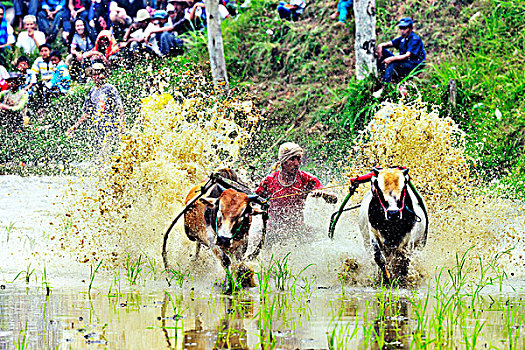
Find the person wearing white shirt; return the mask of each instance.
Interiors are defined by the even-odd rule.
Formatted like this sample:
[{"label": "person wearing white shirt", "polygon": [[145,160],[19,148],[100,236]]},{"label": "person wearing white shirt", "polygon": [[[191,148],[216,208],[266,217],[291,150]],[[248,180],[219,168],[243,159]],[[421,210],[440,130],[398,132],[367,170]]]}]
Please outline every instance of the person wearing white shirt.
[{"label": "person wearing white shirt", "polygon": [[19,33],[16,43],[16,46],[22,49],[25,54],[32,54],[38,51],[39,46],[46,43],[46,38],[44,33],[40,31],[36,30],[36,17],[32,15],[28,15],[23,18],[23,23],[25,31]]}]

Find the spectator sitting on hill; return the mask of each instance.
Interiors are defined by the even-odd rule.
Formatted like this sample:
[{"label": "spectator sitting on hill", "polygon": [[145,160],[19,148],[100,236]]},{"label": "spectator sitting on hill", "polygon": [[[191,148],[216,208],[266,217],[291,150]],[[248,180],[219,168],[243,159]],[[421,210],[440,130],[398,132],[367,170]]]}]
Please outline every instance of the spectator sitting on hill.
[{"label": "spectator sitting on hill", "polygon": [[89,27],[85,21],[85,20],[78,18],[73,23],[75,28],[72,28],[68,45],[71,53],[78,61],[82,61],[82,54],[94,48],[94,42],[89,32]]},{"label": "spectator sitting on hill", "polygon": [[54,42],[57,34],[62,24],[64,15],[65,7],[65,0],[42,0],[41,6],[41,10],[37,14],[37,19],[39,28],[47,35],[48,42]]},{"label": "spectator sitting on hill", "polygon": [[5,64],[5,60],[3,56],[5,55],[6,50],[10,48],[15,42],[14,31],[12,27],[8,22],[6,16],[5,10],[5,6],[0,4],[0,53],[2,56],[0,64]]},{"label": "spectator sitting on hill", "polygon": [[339,0],[338,3],[336,12],[335,12],[329,17],[333,20],[337,19],[336,26],[343,26],[346,22],[346,18],[347,20],[348,13],[353,7],[353,0]]},{"label": "spectator sitting on hill", "polygon": [[[154,35],[150,35],[153,29],[157,28],[151,21],[151,17],[149,13],[146,9],[140,9],[137,14],[136,22],[131,25],[126,32],[123,39],[125,42],[121,44],[121,47],[128,47],[135,53],[139,53],[143,52],[148,53],[152,53],[160,55],[159,47]],[[142,46],[139,44],[145,44]]]},{"label": "spectator sitting on hill", "polygon": [[53,50],[50,54],[50,61],[55,67],[53,72],[52,79],[45,84],[51,93],[56,95],[65,94],[69,91],[70,87],[70,83],[71,77],[68,68],[64,62],[63,62],[61,53],[57,50]]},{"label": "spectator sitting on hill", "polygon": [[[194,24],[194,28],[199,29],[197,28],[206,27],[207,23],[205,5],[203,1],[199,1],[193,5],[193,7],[189,10],[189,14],[188,19]],[[219,16],[222,21],[230,16],[228,11],[224,5],[220,1],[218,7],[219,12]]]},{"label": "spectator sitting on hill", "polygon": [[24,124],[28,124],[28,120],[26,114],[26,108],[28,100],[28,94],[26,90],[20,88],[21,84],[23,84],[23,77],[18,73],[11,73],[7,80],[9,85],[9,89],[4,91],[0,92],[0,125],[11,132],[18,132]]},{"label": "spectator sitting on hill", "polygon": [[42,44],[39,48],[40,57],[35,60],[31,68],[33,75],[33,84],[36,83],[39,75],[42,82],[45,83],[52,79],[53,71],[53,66],[50,60],[49,56],[51,51],[51,46],[48,44]]},{"label": "spectator sitting on hill", "polygon": [[191,30],[192,26],[190,19],[190,7],[186,1],[173,1],[168,4],[166,9],[168,14],[168,21],[166,27],[168,27],[167,31],[177,35],[180,35]]},{"label": "spectator sitting on hill", "polygon": [[16,46],[22,49],[25,54],[33,54],[41,45],[46,43],[46,37],[44,33],[40,31],[36,30],[36,17],[32,15],[28,15],[23,18],[23,23],[25,31],[19,33],[16,44]]},{"label": "spectator sitting on hill", "polygon": [[[49,55],[51,51],[51,48],[49,44],[44,44],[40,46],[40,56],[34,62],[31,68],[32,74],[32,79],[29,88],[33,91],[31,95],[32,99],[31,102],[38,111],[38,112],[42,117],[43,115],[45,107],[49,105],[49,100],[47,90],[46,83],[52,79],[54,67],[50,60]],[[40,76],[40,82],[38,82],[38,76]]]},{"label": "spectator sitting on hill", "polygon": [[[183,46],[183,41],[175,36],[178,34],[175,30],[176,26],[170,26],[167,24],[168,20],[168,12],[161,10],[157,10],[153,17],[153,23],[155,26],[149,31],[149,36],[155,36],[157,39],[157,43],[159,43],[160,55],[165,56],[171,54],[181,54]],[[149,37],[145,39],[148,41]],[[155,22],[158,21],[158,24]]]},{"label": "spectator sitting on hill", "polygon": [[73,22],[73,27],[70,32],[68,45],[70,50],[71,55],[66,58],[66,61],[70,68],[72,75],[78,80],[83,80],[83,70],[81,66],[84,53],[94,48],[94,41],[91,37],[88,24],[83,19],[79,18]]},{"label": "spectator sitting on hill", "polygon": [[281,19],[296,21],[298,20],[300,16],[303,12],[306,6],[305,0],[291,0],[290,4],[285,3],[287,2],[281,1],[278,6],[277,10]]},{"label": "spectator sitting on hill", "polygon": [[107,67],[110,63],[110,60],[114,59],[119,50],[119,47],[111,31],[107,30],[104,30],[99,33],[93,49],[84,53],[82,58],[91,60],[100,59]]},{"label": "spectator sitting on hill", "polygon": [[[402,19],[398,22],[398,26],[401,36],[389,42],[383,43],[377,46],[377,50],[378,60],[377,58],[378,71],[383,74],[382,83],[387,84],[393,81],[399,81],[409,75],[411,71],[417,67],[422,65],[426,59],[426,55],[422,41],[420,37],[413,33],[413,22],[411,18],[407,17]],[[395,55],[385,48],[388,47],[394,47],[399,50],[399,55]],[[377,98],[382,94],[383,87],[372,95]]]},{"label": "spectator sitting on hill", "polygon": [[90,0],[67,0],[67,6],[65,9],[63,30],[64,28],[64,38],[69,41],[69,36],[72,29],[72,23],[78,19],[83,19],[84,21],[88,21],[88,17],[90,4]]},{"label": "spectator sitting on hill", "polygon": [[94,23],[95,32],[97,36],[104,30],[112,31],[113,29],[112,24],[107,15],[106,16],[102,14],[97,14],[95,18]]},{"label": "spectator sitting on hill", "polygon": [[17,70],[21,73],[24,78],[24,82],[21,87],[23,89],[29,92],[29,95],[31,95],[31,83],[33,79],[32,76],[33,75],[32,70],[29,68],[30,62],[27,56],[21,56],[17,59],[16,64],[16,66]]}]

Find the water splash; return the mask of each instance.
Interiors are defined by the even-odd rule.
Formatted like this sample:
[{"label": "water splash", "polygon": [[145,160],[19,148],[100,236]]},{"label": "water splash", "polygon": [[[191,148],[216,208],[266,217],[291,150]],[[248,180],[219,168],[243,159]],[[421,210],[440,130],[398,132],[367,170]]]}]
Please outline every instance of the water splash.
[{"label": "water splash", "polygon": [[[128,255],[135,259],[141,254],[159,261],[163,235],[171,220],[182,208],[188,190],[218,168],[232,166],[238,159],[241,147],[248,141],[259,118],[258,112],[250,100],[241,101],[233,97],[226,97],[209,94],[197,94],[187,99],[179,92],[173,90],[171,94],[166,93],[152,95],[142,101],[139,118],[123,138],[119,148],[99,181],[96,193],[87,192],[81,196],[74,210],[77,224],[73,232],[62,238],[68,248],[80,251],[79,261],[85,262],[102,259],[121,265]],[[169,252],[178,256],[174,261],[187,263],[193,242],[187,241],[180,222],[170,236]]]}]

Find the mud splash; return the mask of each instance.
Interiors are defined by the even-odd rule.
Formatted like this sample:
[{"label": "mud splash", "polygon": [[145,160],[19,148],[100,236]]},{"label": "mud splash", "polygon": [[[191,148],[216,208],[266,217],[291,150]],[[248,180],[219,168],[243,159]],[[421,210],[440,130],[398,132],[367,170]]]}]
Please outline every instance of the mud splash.
[{"label": "mud splash", "polygon": [[[95,192],[87,190],[80,197],[71,214],[75,222],[69,233],[59,238],[65,249],[79,251],[78,261],[88,263],[103,260],[108,267],[122,265],[128,257],[135,259],[141,255],[160,263],[162,235],[174,216],[181,208],[187,190],[220,166],[235,166],[240,150],[249,139],[259,116],[249,101],[219,101],[203,94],[189,98],[173,93],[152,96],[143,102],[140,119],[126,136]],[[523,205],[488,194],[470,178],[470,168],[475,162],[468,158],[465,148],[465,135],[451,119],[442,117],[420,102],[409,104],[384,104],[362,134],[353,151],[354,165],[347,170],[349,176],[366,173],[374,166],[409,166],[412,180],[427,202],[430,216],[430,229],[427,247],[412,260],[416,278],[422,282],[434,275],[437,269],[454,267],[457,256],[469,250],[469,257],[489,262],[498,252],[504,252],[495,264],[513,276],[525,276],[521,257],[525,248],[521,239],[525,224]],[[290,252],[289,262],[296,272],[310,265],[303,273],[305,277],[316,280],[317,285],[331,287],[340,285],[339,274],[346,261],[356,261],[359,268],[349,276],[349,282],[367,286],[376,276],[373,261],[367,256],[357,225],[357,211],[346,213],[338,225],[334,242],[326,237],[330,214],[338,208],[311,197],[306,202],[305,221],[312,229],[309,237],[291,237],[282,243],[266,248],[260,256],[260,264],[266,263],[272,258],[281,259]],[[176,262],[196,280],[206,281],[206,286],[225,274],[214,257],[207,249],[201,250],[200,261],[193,262],[194,243],[187,240],[180,222],[172,232],[169,242],[170,261]],[[360,187],[361,196],[369,189],[368,184]],[[260,230],[260,223],[254,221],[254,230]],[[471,259],[474,266],[479,266],[476,259]],[[360,201],[357,195],[352,202]],[[477,267],[470,270],[475,275]]]},{"label": "mud splash", "polygon": [[[129,256],[134,260],[140,255],[159,261],[162,236],[175,214],[182,209],[187,190],[218,168],[231,166],[236,162],[241,148],[249,139],[260,117],[250,100],[240,101],[235,98],[202,93],[189,98],[176,91],[154,95],[143,100],[139,117],[133,126],[123,138],[118,150],[93,187],[93,178],[85,177],[85,190],[72,192],[71,196],[77,197],[70,214],[75,223],[70,231],[59,239],[63,249],[78,251],[78,262],[87,263],[104,260],[106,265],[122,265]],[[176,261],[183,263],[189,258],[190,244],[179,226],[172,235],[169,248],[170,252],[178,252]]]}]

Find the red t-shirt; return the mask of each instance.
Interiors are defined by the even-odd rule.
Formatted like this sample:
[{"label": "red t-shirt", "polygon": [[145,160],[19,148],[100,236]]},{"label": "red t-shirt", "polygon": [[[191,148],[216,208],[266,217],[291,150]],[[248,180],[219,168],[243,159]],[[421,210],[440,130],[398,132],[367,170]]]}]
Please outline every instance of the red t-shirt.
[{"label": "red t-shirt", "polygon": [[303,192],[323,188],[322,184],[315,176],[303,171],[299,170],[296,176],[296,181],[292,184],[288,186],[283,186],[279,180],[279,175],[280,171],[275,172],[267,176],[260,184],[254,192],[262,197],[270,199],[270,205],[269,210],[270,222],[272,229],[276,228],[275,225],[279,226],[296,225],[303,225],[303,211],[305,201],[309,193],[300,193]]}]

